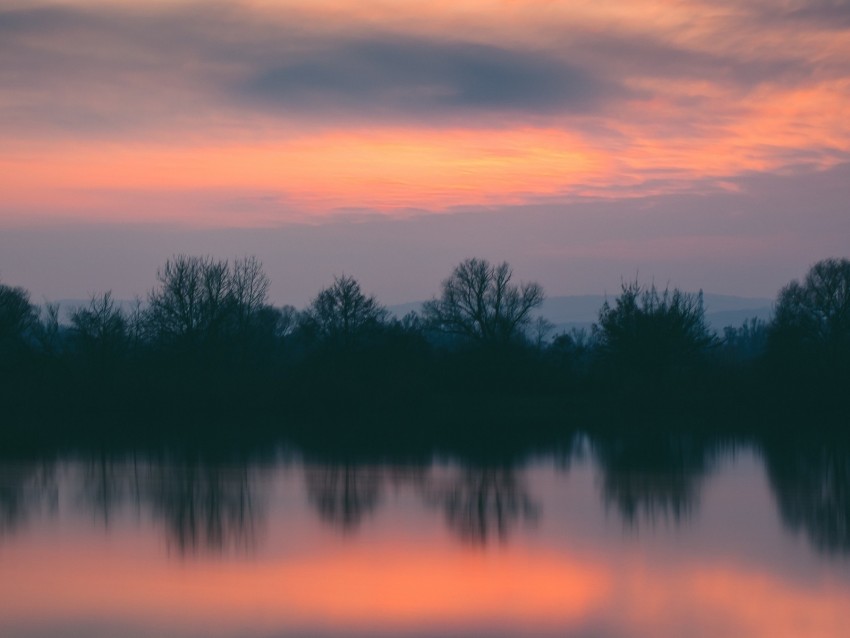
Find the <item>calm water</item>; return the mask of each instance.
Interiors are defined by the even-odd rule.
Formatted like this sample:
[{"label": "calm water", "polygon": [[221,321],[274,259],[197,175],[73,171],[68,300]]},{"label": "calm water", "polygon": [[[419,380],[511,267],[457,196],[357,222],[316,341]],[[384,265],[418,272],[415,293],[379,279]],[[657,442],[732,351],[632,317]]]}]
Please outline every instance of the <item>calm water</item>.
[{"label": "calm water", "polygon": [[478,463],[440,455],[417,463],[344,461],[330,462],[279,449],[247,462],[178,459],[170,455],[80,455],[51,460],[0,463],[0,635],[5,637],[136,636],[412,636],[767,637],[844,637],[850,629],[850,454],[837,445],[760,444],[699,441],[686,437],[645,441],[577,436],[560,450]]}]

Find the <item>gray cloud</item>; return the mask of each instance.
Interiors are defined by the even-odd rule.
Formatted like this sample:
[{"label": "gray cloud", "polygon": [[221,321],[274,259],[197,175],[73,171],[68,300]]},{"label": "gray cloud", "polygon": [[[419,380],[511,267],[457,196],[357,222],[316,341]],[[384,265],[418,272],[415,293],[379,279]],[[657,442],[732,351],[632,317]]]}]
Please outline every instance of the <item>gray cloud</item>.
[{"label": "gray cloud", "polygon": [[30,31],[39,31],[65,28],[86,21],[84,14],[77,10],[66,7],[52,6],[42,6],[40,7],[15,8],[0,11],[0,33],[12,34]]},{"label": "gray cloud", "polygon": [[[201,121],[244,121],[255,114],[274,118],[283,114],[333,125],[332,115],[350,122],[472,126],[497,124],[504,118],[513,122],[553,115],[624,113],[623,102],[650,96],[628,88],[633,78],[693,79],[714,81],[742,94],[765,83],[793,85],[811,82],[812,64],[789,50],[749,56],[721,55],[684,48],[631,31],[566,32],[556,50],[522,48],[497,42],[486,44],[464,41],[460,33],[448,38],[405,37],[398,33],[364,30],[353,23],[344,32],[330,31],[300,17],[252,12],[217,2],[168,8],[50,7],[0,10],[0,129],[86,136],[164,133],[191,127]],[[701,104],[695,95],[693,108],[680,104],[684,118],[676,126],[699,126],[699,119],[727,116],[734,105]],[[797,10],[798,19],[841,20],[847,4],[820,0]],[[759,5],[738,26],[741,33],[756,32],[767,19],[765,6]],[[818,75],[846,77],[846,61],[818,61]]]},{"label": "gray cloud", "polygon": [[512,50],[463,42],[434,41],[380,36],[335,44],[321,50],[297,54],[261,72],[243,87],[246,95],[275,105],[325,110],[372,110],[424,114],[442,110],[482,111],[520,110],[528,112],[581,111],[600,107],[607,99],[628,95],[627,91],[580,68],[572,66],[544,53]]},{"label": "gray cloud", "polygon": [[850,3],[846,0],[807,0],[799,8],[788,10],[780,14],[782,18],[789,21],[795,21],[813,23],[821,27],[840,30],[850,28]]},{"label": "gray cloud", "polygon": [[[43,8],[0,11],[0,54],[0,79],[6,89],[38,94],[34,115],[57,128],[74,128],[68,123],[86,119],[82,108],[97,109],[89,95],[95,91],[117,97],[127,96],[125,107],[87,118],[87,133],[99,122],[106,128],[120,127],[113,113],[122,111],[130,124],[163,118],[161,103],[182,104],[193,102],[194,116],[213,110],[248,110],[305,115],[343,113],[351,120],[390,117],[393,121],[436,120],[474,114],[583,112],[629,96],[628,91],[596,70],[569,64],[550,52],[524,50],[452,40],[409,38],[384,32],[350,35],[322,32],[313,25],[258,15],[215,4],[201,7],[141,12],[108,8],[96,12],[67,8]],[[20,119],[18,113],[5,112],[7,121]]]}]

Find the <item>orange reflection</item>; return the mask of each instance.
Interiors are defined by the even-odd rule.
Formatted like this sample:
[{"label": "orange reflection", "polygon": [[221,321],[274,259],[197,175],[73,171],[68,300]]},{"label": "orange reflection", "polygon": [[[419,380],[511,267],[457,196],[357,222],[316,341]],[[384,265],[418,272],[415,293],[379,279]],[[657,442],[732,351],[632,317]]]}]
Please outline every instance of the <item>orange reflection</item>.
[{"label": "orange reflection", "polygon": [[0,558],[4,576],[0,583],[0,630],[9,623],[62,622],[102,619],[141,626],[206,628],[207,633],[320,627],[341,631],[357,628],[385,631],[433,627],[512,626],[522,635],[579,627],[601,617],[619,634],[670,638],[683,635],[732,635],[753,638],[795,638],[801,635],[840,638],[850,624],[850,590],[845,583],[810,578],[800,583],[747,565],[710,564],[698,560],[673,563],[639,552],[608,558],[601,552],[594,559],[577,557],[550,549],[503,548],[492,552],[468,552],[456,546],[398,544],[339,545],[260,560],[168,562],[142,538],[125,535],[103,547],[71,539],[13,543]]},{"label": "orange reflection", "polygon": [[818,580],[798,583],[745,566],[701,564],[688,565],[677,568],[653,568],[643,561],[637,561],[620,584],[622,599],[626,602],[623,611],[630,627],[639,635],[666,636],[692,635],[719,636],[745,636],[753,638],[798,638],[802,636],[817,636],[823,638],[838,638],[845,635],[850,619],[850,591],[845,584]]},{"label": "orange reflection", "polygon": [[741,574],[731,569],[706,570],[693,580],[694,594],[702,600],[707,613],[723,617],[733,613],[745,635],[763,635],[775,638],[798,638],[803,635],[831,637],[844,635],[850,625],[850,607],[846,591],[832,591],[829,582],[817,582],[814,590],[784,582],[778,582],[768,574],[750,573]]},{"label": "orange reflection", "polygon": [[414,547],[362,548],[278,561],[170,565],[157,561],[134,559],[134,550],[109,555],[31,546],[4,561],[4,573],[10,576],[0,583],[0,618],[27,621],[48,615],[58,619],[106,616],[130,619],[176,619],[199,626],[216,626],[288,623],[309,625],[399,627],[425,622],[459,624],[499,620],[549,625],[575,621],[600,606],[609,594],[612,579],[601,566],[550,552],[466,553],[459,549],[418,551]]}]

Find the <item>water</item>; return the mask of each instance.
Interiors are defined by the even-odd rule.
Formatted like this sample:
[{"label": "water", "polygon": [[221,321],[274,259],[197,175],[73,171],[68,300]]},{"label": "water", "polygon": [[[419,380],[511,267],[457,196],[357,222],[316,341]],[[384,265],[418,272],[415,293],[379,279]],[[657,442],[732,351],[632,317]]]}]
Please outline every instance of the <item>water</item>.
[{"label": "water", "polygon": [[450,455],[430,455],[413,463],[394,460],[332,460],[283,448],[238,461],[146,453],[82,454],[0,462],[0,635],[5,637],[374,636],[451,636],[728,637],[846,637],[850,622],[850,457],[841,446],[695,440],[689,437],[643,439],[577,436],[560,448],[511,458],[469,460]]}]

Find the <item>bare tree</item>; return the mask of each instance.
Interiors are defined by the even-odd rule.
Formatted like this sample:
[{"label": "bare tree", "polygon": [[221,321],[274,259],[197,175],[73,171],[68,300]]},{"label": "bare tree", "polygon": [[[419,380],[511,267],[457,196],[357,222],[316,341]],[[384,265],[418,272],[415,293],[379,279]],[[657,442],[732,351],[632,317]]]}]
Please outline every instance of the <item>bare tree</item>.
[{"label": "bare tree", "polygon": [[157,273],[159,287],[150,293],[147,315],[148,325],[156,338],[165,341],[193,344],[202,338],[216,337],[227,317],[231,280],[227,261],[215,260],[210,257],[199,257],[178,255],[168,261]]},{"label": "bare tree", "polygon": [[45,302],[39,313],[37,326],[35,332],[35,339],[41,352],[49,357],[54,357],[58,355],[61,349],[62,336],[59,317],[60,313],[60,307],[58,303]]},{"label": "bare tree", "polygon": [[387,320],[388,311],[380,305],[374,296],[366,296],[362,291],[358,282],[352,277],[344,275],[336,278],[331,286],[320,291],[304,314],[304,321],[307,327],[315,332],[320,338],[333,341],[340,344],[349,344],[360,335],[383,324]]},{"label": "bare tree", "polygon": [[92,295],[88,306],[75,310],[71,316],[72,335],[83,351],[89,354],[99,357],[105,357],[117,355],[127,344],[127,332],[128,322],[122,310],[115,304],[111,291],[99,295]]},{"label": "bare tree", "polygon": [[239,331],[243,334],[250,330],[252,320],[266,303],[270,281],[263,269],[262,262],[255,257],[251,256],[235,260],[233,264],[230,279],[230,287],[232,298],[235,308],[236,319]]},{"label": "bare tree", "polygon": [[135,347],[141,345],[144,341],[146,329],[146,310],[141,298],[135,297],[127,314],[128,332],[128,337],[131,343]]},{"label": "bare tree", "polygon": [[201,272],[203,287],[203,294],[201,300],[201,327],[209,338],[215,338],[219,336],[228,318],[232,301],[232,278],[227,260],[208,260]]},{"label": "bare tree", "polygon": [[429,324],[441,331],[486,344],[507,343],[523,335],[531,320],[531,312],[543,303],[544,295],[542,287],[536,282],[512,283],[513,272],[507,261],[497,265],[482,259],[472,258],[464,261],[455,268],[450,277],[443,281],[441,296],[426,303],[423,308],[423,315]]}]

